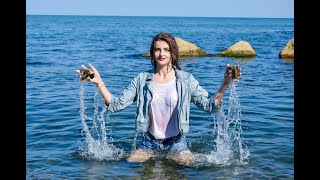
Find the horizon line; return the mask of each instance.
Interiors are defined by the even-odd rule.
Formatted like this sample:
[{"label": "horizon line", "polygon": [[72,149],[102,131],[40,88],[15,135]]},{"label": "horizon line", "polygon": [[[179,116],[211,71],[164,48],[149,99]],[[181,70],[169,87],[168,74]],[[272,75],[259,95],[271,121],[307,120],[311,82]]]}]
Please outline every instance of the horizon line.
[{"label": "horizon line", "polygon": [[154,15],[96,15],[74,14],[34,14],[26,13],[27,17],[28,15],[45,16],[100,16],[117,17],[182,17],[199,18],[271,18],[288,19],[294,19],[294,17],[247,17],[227,16],[176,16],[164,15],[160,16]]}]

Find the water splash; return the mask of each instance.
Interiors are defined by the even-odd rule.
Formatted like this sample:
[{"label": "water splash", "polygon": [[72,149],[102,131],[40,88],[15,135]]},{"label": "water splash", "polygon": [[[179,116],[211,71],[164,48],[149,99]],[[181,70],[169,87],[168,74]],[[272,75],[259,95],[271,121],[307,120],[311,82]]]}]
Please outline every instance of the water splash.
[{"label": "water splash", "polygon": [[228,108],[227,114],[225,114],[223,106],[216,112],[212,114],[213,121],[214,125],[213,139],[212,148],[213,149],[209,155],[206,155],[206,160],[208,164],[213,164],[217,166],[242,165],[248,164],[249,157],[250,153],[247,148],[241,137],[242,130],[241,125],[241,121],[242,117],[240,105],[239,96],[236,91],[236,82],[232,82],[230,85],[230,92]]},{"label": "water splash", "polygon": [[[95,89],[94,99],[94,103],[93,118],[86,114],[87,112],[89,115],[90,111],[85,107],[85,102],[87,102],[85,98],[85,84],[81,82],[80,87],[80,112],[82,128],[81,134],[82,134],[84,138],[79,147],[79,156],[85,159],[102,161],[105,160],[117,160],[121,159],[124,155],[124,150],[116,147],[113,143],[112,132],[110,124],[110,112],[108,112],[103,100],[101,103],[99,93],[97,89]],[[103,103],[102,108],[101,108],[100,104]]]}]

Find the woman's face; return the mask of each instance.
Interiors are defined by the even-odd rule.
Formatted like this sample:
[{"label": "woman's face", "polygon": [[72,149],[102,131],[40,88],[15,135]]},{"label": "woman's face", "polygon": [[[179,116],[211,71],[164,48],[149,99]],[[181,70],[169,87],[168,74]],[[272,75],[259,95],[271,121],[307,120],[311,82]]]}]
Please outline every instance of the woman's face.
[{"label": "woman's face", "polygon": [[171,63],[171,55],[169,45],[167,42],[160,40],[155,42],[154,51],[154,59],[156,60],[157,66],[157,67],[161,67],[172,64]]}]

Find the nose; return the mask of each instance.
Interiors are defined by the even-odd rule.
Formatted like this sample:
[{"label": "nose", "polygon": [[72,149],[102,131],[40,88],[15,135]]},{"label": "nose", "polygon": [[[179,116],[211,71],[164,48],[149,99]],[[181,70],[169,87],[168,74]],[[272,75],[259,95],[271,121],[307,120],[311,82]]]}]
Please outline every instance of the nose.
[{"label": "nose", "polygon": [[160,54],[158,55],[163,56],[165,54],[164,51],[160,51]]}]

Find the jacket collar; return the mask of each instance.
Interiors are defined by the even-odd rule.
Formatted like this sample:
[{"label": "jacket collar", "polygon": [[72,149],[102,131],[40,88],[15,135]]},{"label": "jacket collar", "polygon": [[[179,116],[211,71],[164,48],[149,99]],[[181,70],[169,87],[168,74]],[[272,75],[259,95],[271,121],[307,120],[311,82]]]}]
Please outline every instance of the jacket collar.
[{"label": "jacket collar", "polygon": [[154,68],[153,68],[147,72],[146,82],[147,81],[151,81],[153,79],[154,73]]}]

